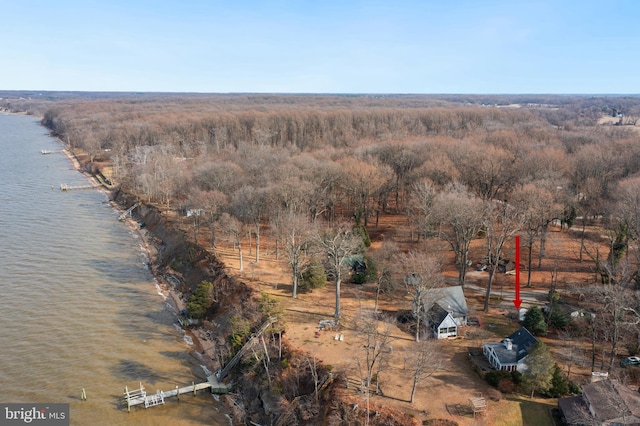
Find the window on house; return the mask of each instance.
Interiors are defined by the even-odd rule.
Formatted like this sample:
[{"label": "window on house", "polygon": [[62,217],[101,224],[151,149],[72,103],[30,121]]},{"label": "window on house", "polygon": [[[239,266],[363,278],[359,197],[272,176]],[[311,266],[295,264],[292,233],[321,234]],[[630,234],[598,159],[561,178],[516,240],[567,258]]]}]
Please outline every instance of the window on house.
[{"label": "window on house", "polygon": [[447,328],[445,327],[441,328],[440,327],[439,332],[440,334],[444,334],[447,333]]},{"label": "window on house", "polygon": [[448,330],[449,333],[456,333],[456,327],[449,327]]}]

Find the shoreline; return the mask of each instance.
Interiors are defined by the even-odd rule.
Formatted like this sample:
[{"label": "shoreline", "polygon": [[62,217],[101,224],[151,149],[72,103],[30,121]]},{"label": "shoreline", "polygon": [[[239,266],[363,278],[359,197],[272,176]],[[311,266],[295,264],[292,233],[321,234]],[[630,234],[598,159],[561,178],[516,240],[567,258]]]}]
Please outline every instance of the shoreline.
[{"label": "shoreline", "polygon": [[[215,371],[216,367],[213,363],[215,355],[211,349],[203,347],[202,340],[206,340],[198,328],[192,330],[179,324],[178,319],[181,311],[187,308],[181,294],[164,277],[162,273],[158,270],[157,253],[151,242],[152,238],[148,231],[142,228],[140,222],[130,216],[125,218],[124,223],[139,237],[141,248],[145,255],[147,261],[146,265],[153,279],[158,294],[174,313],[176,321],[173,323],[181,329],[184,336],[188,336],[190,341],[183,339],[188,346],[187,351],[197,362],[206,377]],[[56,138],[63,147],[63,152],[71,163],[74,169],[83,175],[99,190],[106,194],[113,209],[121,213],[127,210],[113,200],[109,189],[104,186],[93,174],[85,171],[78,156],[58,138]]]},{"label": "shoreline", "polygon": [[[191,342],[184,339],[187,345],[189,354],[200,363],[200,368],[204,367],[208,371],[204,371],[206,377],[213,373],[215,368],[211,361],[214,355],[211,351],[204,348],[201,339],[201,334],[197,328],[193,330],[182,326],[178,321],[181,311],[186,309],[186,304],[181,295],[164,277],[158,270],[157,257],[156,251],[151,244],[152,237],[146,229],[140,227],[140,222],[131,217],[127,217],[124,222],[140,239],[141,248],[146,256],[147,262],[147,267],[152,277],[157,290],[157,294],[162,297],[163,301],[168,305],[175,316],[174,324],[181,329],[184,336],[188,336]],[[110,199],[110,204],[116,211],[121,212],[126,211],[116,202]]]}]

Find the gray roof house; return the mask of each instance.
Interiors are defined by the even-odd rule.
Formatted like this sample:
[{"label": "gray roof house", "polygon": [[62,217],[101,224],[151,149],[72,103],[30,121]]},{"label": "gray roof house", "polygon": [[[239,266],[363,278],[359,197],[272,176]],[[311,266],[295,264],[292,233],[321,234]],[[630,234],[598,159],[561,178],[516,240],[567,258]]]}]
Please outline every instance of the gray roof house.
[{"label": "gray roof house", "polygon": [[483,353],[493,368],[497,370],[516,371],[522,371],[526,370],[525,359],[528,356],[530,348],[539,342],[525,327],[522,327],[501,342],[497,343],[485,343],[483,346]]},{"label": "gray roof house", "polygon": [[435,336],[439,339],[450,337],[456,337],[458,334],[458,327],[466,325],[469,313],[463,291],[462,286],[451,286],[437,289],[438,294],[433,304],[429,307],[427,316],[429,324],[433,330]]},{"label": "gray roof house", "polygon": [[582,395],[559,399],[558,404],[564,423],[570,426],[599,425],[607,426],[614,425],[640,425],[640,393],[617,381],[603,380],[584,385]]}]

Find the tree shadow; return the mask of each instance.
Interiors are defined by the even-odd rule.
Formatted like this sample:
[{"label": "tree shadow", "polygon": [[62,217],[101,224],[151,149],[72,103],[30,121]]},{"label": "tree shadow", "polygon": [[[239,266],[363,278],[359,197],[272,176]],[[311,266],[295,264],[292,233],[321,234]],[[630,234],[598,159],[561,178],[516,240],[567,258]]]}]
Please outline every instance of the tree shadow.
[{"label": "tree shadow", "polygon": [[126,384],[132,382],[142,382],[154,384],[160,381],[168,381],[171,379],[156,372],[157,371],[149,367],[138,361],[132,360],[120,360],[119,363],[114,366],[112,373]]},{"label": "tree shadow", "polygon": [[543,424],[553,424],[553,420],[550,409],[556,407],[552,402],[557,400],[550,399],[548,403],[543,402],[520,395],[513,394],[506,397],[507,400],[513,402],[518,403],[520,409],[522,422],[523,426],[535,426]]}]

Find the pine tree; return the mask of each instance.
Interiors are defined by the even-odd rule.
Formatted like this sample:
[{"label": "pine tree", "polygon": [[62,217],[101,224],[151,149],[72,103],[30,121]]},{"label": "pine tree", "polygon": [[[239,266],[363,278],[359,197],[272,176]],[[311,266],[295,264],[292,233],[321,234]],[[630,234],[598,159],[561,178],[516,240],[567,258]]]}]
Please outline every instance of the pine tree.
[{"label": "pine tree", "polygon": [[523,326],[533,334],[536,335],[546,335],[547,329],[547,325],[545,321],[544,316],[542,312],[537,306],[532,306],[527,312],[524,319]]},{"label": "pine tree", "polygon": [[567,380],[565,375],[557,364],[554,364],[551,382],[551,387],[548,392],[548,396],[555,398],[563,396],[569,394],[569,388]]}]

